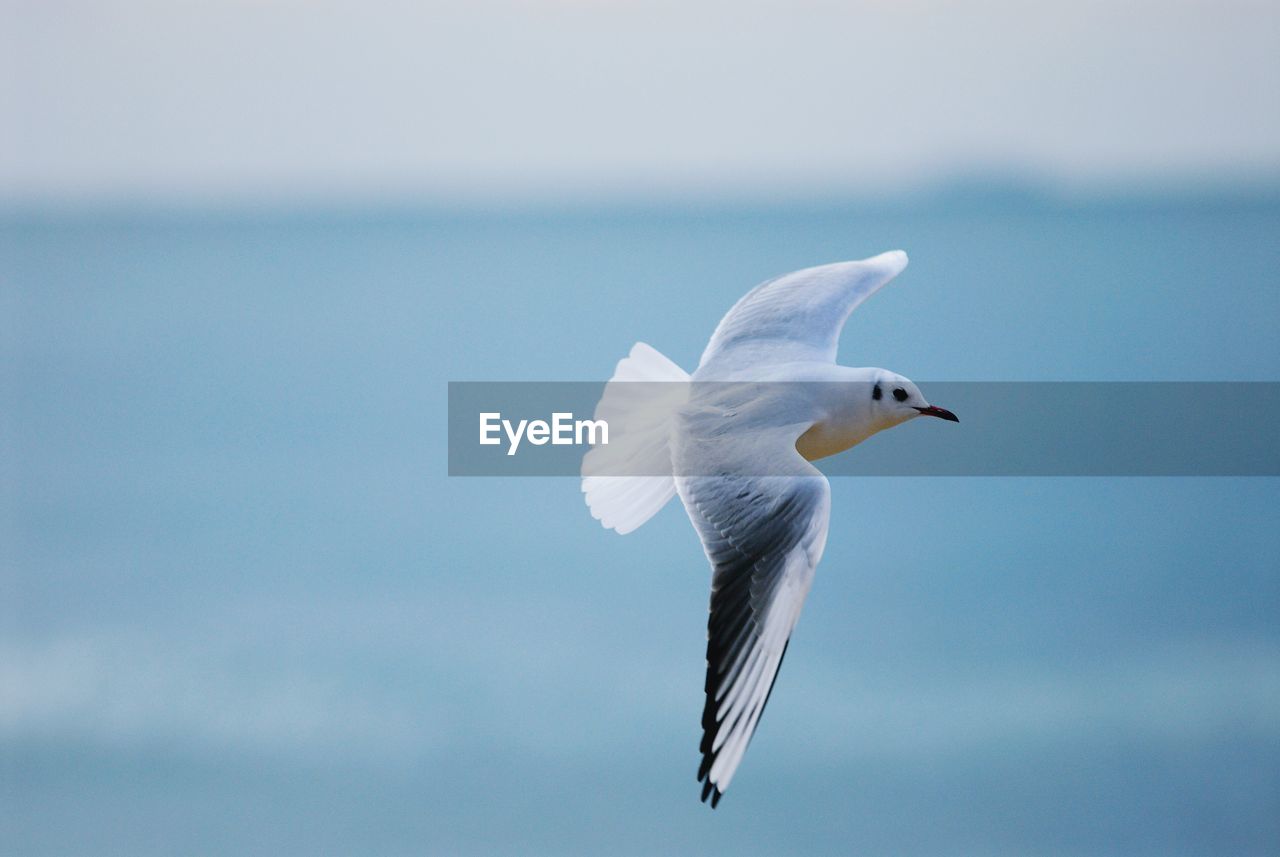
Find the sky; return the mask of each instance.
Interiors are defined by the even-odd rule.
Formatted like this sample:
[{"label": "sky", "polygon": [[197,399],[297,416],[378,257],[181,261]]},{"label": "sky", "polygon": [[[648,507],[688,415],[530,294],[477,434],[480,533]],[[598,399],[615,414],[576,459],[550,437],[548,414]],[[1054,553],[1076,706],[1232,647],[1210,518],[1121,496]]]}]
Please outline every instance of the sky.
[{"label": "sky", "polygon": [[271,0],[2,2],[4,71],[0,86],[0,201],[228,200],[600,197],[621,192],[666,195],[798,195],[893,189],[993,171],[1086,186],[1139,182],[1273,179],[1280,171],[1280,58],[1280,6],[1260,0],[1197,0],[1049,3],[932,0],[687,2],[614,0],[478,0],[466,3],[314,2]]}]

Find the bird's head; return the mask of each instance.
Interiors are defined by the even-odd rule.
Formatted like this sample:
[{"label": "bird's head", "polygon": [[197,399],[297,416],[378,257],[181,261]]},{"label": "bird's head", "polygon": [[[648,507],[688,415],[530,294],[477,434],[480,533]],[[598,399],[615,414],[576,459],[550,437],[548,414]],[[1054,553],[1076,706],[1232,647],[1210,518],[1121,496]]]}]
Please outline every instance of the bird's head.
[{"label": "bird's head", "polygon": [[930,404],[912,381],[898,374],[884,370],[876,370],[869,395],[871,399],[871,412],[876,420],[886,427],[897,425],[919,416],[931,416],[959,423],[958,417],[950,411]]}]

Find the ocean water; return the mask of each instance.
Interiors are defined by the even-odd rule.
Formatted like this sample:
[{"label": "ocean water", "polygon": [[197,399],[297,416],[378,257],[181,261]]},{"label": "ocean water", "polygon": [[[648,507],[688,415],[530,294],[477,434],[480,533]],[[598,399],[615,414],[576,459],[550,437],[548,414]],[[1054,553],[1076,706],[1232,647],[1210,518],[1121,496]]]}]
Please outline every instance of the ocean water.
[{"label": "ocean water", "polygon": [[1,438],[0,851],[7,854],[790,854],[1262,855],[1280,850],[1280,482],[1273,478],[835,478],[831,539],[774,695],[742,769],[714,814],[696,799],[708,571],[689,523],[675,506],[626,538],[599,529],[570,478],[449,478],[446,474],[446,382],[604,379],[634,341],[644,339],[690,369],[719,317],[749,286],[786,270],[903,247],[913,257],[907,272],[853,315],[842,341],[842,363],[884,366],[927,381],[1280,381],[1280,196],[1210,193],[1064,199],[1032,193],[959,193],[851,204],[607,206],[503,212],[425,209],[8,215],[0,225]]}]

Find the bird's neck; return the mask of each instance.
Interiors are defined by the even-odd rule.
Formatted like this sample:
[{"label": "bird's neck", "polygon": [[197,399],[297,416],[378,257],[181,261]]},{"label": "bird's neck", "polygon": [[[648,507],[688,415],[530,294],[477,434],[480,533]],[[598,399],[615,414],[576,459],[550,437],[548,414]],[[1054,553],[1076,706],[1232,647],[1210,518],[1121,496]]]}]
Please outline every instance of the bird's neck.
[{"label": "bird's neck", "polygon": [[814,387],[825,400],[819,403],[819,412],[823,415],[796,441],[796,449],[806,459],[812,461],[840,453],[860,443],[876,433],[897,424],[887,419],[873,405],[871,391],[875,376],[880,370],[843,367],[832,367],[833,373],[829,380],[841,383],[818,385]]}]

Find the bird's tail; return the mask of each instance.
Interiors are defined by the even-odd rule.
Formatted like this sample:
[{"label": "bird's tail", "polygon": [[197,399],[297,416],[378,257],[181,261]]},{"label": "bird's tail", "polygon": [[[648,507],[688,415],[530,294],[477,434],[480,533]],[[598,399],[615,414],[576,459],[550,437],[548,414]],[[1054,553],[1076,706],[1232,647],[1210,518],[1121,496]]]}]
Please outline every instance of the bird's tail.
[{"label": "bird's tail", "polygon": [[624,535],[636,529],[658,512],[675,494],[669,440],[676,411],[687,399],[689,374],[652,347],[639,341],[618,364],[595,410],[595,419],[607,421],[613,434],[607,444],[597,445],[584,456],[582,468],[582,490],[591,513],[605,527]]}]

